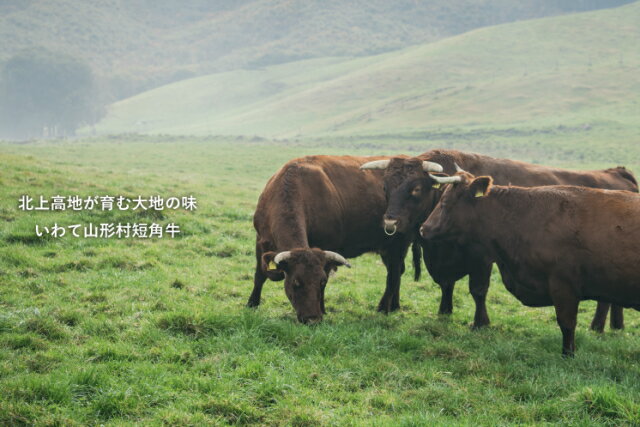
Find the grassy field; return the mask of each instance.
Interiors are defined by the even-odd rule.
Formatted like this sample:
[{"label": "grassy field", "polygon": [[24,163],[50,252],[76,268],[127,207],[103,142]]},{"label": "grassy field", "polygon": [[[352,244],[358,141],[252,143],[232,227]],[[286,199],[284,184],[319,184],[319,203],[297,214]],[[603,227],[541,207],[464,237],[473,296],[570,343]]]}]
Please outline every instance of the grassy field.
[{"label": "grassy field", "polygon": [[481,131],[508,130],[548,132],[592,129],[615,133],[622,127],[631,128],[636,136],[640,130],[637,117],[640,88],[640,50],[636,47],[640,34],[640,1],[617,8],[513,23],[479,29],[454,37],[383,54],[355,59],[323,58],[255,69],[216,74],[185,80],[144,93],[112,105],[107,116],[95,128],[99,134],[134,132],[152,134],[241,135],[286,138],[332,135],[410,135],[416,132],[437,132],[463,126]]},{"label": "grassy field", "polygon": [[[575,360],[562,359],[560,334],[551,308],[524,308],[504,288],[495,270],[487,304],[493,325],[481,331],[470,330],[474,303],[462,281],[455,294],[453,316],[438,317],[439,289],[428,277],[414,283],[408,270],[401,292],[402,311],[386,316],[374,312],[383,288],[385,270],[376,255],[367,255],[353,260],[353,269],[341,269],[328,285],[326,322],[314,328],[298,324],[280,283],[266,282],[262,307],[253,310],[243,307],[252,288],[254,231],[250,222],[257,198],[268,177],[290,158],[310,153],[365,154],[424,151],[437,145],[473,149],[484,143],[485,152],[569,167],[606,167],[623,162],[640,172],[638,144],[595,143],[597,136],[589,132],[586,145],[560,134],[504,135],[459,134],[454,144],[446,134],[395,140],[382,138],[371,141],[357,139],[276,142],[254,139],[220,139],[119,137],[64,142],[0,143],[0,370],[0,424],[81,425],[199,425],[250,424],[307,426],[326,425],[536,424],[545,422],[579,425],[640,424],[640,315],[627,309],[626,331],[598,335],[587,329],[596,304],[589,302],[581,304]],[[189,195],[198,197],[199,210],[150,214],[84,212],[26,213],[16,209],[20,195]],[[107,222],[176,222],[184,232],[173,240],[36,238],[34,225]],[[555,141],[569,140],[560,148]]]}]

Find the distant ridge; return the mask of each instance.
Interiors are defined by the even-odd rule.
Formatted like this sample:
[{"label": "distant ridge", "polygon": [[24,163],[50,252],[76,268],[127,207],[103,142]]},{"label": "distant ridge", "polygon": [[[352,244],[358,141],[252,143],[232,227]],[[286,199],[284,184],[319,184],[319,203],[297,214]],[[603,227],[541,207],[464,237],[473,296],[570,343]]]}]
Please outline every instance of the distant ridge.
[{"label": "distant ridge", "polygon": [[174,83],[116,103],[110,107],[108,116],[96,127],[98,133],[116,133],[250,135],[277,137],[374,134],[402,134],[440,127],[509,126],[581,126],[601,122],[617,125],[636,125],[640,99],[640,2],[616,8],[507,24],[476,30],[454,37],[383,54],[353,59],[321,58],[256,69],[214,74]]},{"label": "distant ridge", "polygon": [[203,74],[248,67],[252,68],[332,55],[343,56],[363,56],[384,52],[439,39],[484,26],[593,8],[616,6],[630,0],[524,0],[516,2],[509,0],[447,0],[413,1],[363,0],[311,2],[304,0],[127,0],[86,1],[82,0],[0,0],[0,64],[21,49],[39,47],[73,55],[88,62],[101,79],[102,96],[108,99],[118,99],[171,82]]}]

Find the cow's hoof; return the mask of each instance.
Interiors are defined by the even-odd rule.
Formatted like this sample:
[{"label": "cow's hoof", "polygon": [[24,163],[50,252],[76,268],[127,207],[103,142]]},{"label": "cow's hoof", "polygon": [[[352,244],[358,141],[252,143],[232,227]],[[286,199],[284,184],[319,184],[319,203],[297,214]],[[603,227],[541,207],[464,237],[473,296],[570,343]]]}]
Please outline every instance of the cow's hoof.
[{"label": "cow's hoof", "polygon": [[260,301],[257,301],[249,300],[246,305],[246,307],[251,308],[255,308],[259,306],[260,305]]},{"label": "cow's hoof", "polygon": [[471,329],[475,331],[475,330],[479,330],[488,327],[490,323],[488,322],[484,322],[480,323],[474,323],[471,325]]},{"label": "cow's hoof", "polygon": [[616,330],[620,330],[624,329],[624,322],[622,321],[617,321],[614,319],[612,319],[610,326],[611,329]]},{"label": "cow's hoof", "polygon": [[383,297],[379,302],[378,306],[377,307],[377,311],[382,313],[387,314],[391,311],[391,302],[390,300]]},{"label": "cow's hoof", "polygon": [[383,313],[384,314],[388,314],[390,311],[390,309],[387,304],[384,304],[380,303],[377,308],[377,312]]}]

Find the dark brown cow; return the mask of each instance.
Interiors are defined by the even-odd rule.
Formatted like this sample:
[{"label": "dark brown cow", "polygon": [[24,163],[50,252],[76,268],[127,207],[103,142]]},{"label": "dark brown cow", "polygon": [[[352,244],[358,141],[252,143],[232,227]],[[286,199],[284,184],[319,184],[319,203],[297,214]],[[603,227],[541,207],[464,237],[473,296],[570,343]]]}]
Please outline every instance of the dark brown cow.
[{"label": "dark brown cow", "polygon": [[[363,172],[358,169],[365,162],[383,159],[385,157],[309,156],[289,161],[269,180],[259,199],[254,218],[254,226],[257,232],[256,247],[256,266],[253,291],[247,304],[252,307],[259,305],[262,287],[266,279],[285,281],[285,291],[301,322],[312,323],[320,321],[324,313],[324,290],[329,272],[346,263],[345,258],[355,257],[367,252],[379,252],[387,269],[387,288],[380,305],[385,307],[397,305],[399,296],[390,292],[399,288],[400,277],[404,271],[404,258],[412,241],[417,237],[417,232],[409,236],[401,235],[390,238],[384,234],[381,225],[386,202],[382,186],[382,171]],[[414,253],[414,262],[420,263],[420,254]],[[442,170],[435,165],[433,170]]]},{"label": "dark brown cow", "polygon": [[[414,158],[398,157],[386,162],[374,162],[363,165],[363,168],[385,168],[384,184],[388,205],[384,218],[384,225],[388,232],[409,233],[416,230],[438,203],[441,192],[433,188],[434,182],[422,168],[422,162],[428,161],[440,164],[449,175],[457,171],[456,165],[477,175],[491,175],[497,184],[510,184],[528,187],[535,186],[564,184],[611,189],[638,191],[638,186],[632,174],[622,167],[598,171],[580,172],[548,167],[453,150],[431,150]],[[481,327],[490,323],[486,308],[486,295],[489,286],[492,262],[469,247],[464,247],[451,242],[436,242],[422,241],[423,256],[429,272],[442,291],[439,313],[444,314],[452,313],[452,298],[455,282],[469,274],[469,288],[476,304],[473,327]],[[600,303],[591,326],[595,330],[603,331],[609,305]],[[622,308],[614,307],[612,311],[611,324],[614,328],[623,328]]]},{"label": "dark brown cow", "polygon": [[604,190],[573,186],[521,187],[492,186],[491,176],[476,177],[465,172],[460,172],[450,180],[436,178],[436,180],[458,181],[446,189],[439,203],[421,228],[421,235],[427,240],[452,239],[463,245],[470,242],[498,265],[506,288],[526,306],[554,306],[558,323],[563,335],[563,355],[572,355],[575,350],[574,336],[579,301],[590,299],[640,309],[640,195],[627,191]]}]

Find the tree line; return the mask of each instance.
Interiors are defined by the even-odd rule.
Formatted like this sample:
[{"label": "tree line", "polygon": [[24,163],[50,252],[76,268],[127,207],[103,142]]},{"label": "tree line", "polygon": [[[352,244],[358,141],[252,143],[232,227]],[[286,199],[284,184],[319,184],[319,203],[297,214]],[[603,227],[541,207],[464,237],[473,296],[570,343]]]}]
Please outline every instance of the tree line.
[{"label": "tree line", "polygon": [[19,52],[6,61],[0,72],[0,139],[23,139],[73,136],[79,127],[94,124],[104,113],[104,108],[100,101],[93,72],[86,63],[69,55],[52,52],[44,49],[30,49]]}]

